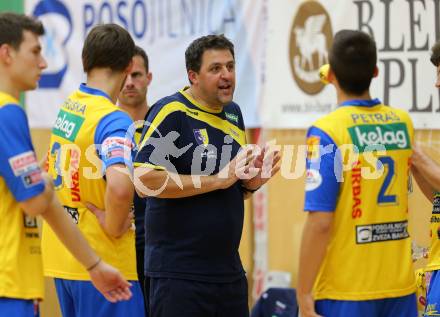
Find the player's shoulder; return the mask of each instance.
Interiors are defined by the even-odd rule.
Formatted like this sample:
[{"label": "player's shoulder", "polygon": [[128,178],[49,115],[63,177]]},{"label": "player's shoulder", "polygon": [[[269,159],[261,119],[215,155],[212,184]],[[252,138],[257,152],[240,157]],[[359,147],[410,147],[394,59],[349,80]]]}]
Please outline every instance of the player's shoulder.
[{"label": "player's shoulder", "polygon": [[386,109],[386,111],[391,112],[395,114],[399,117],[405,119],[411,120],[409,112],[401,107],[397,107],[383,104],[383,109]]},{"label": "player's shoulder", "polygon": [[130,116],[127,112],[124,111],[119,108],[109,114],[107,115],[118,120],[129,122],[133,122],[132,118]]},{"label": "player's shoulder", "polygon": [[155,103],[153,105],[149,111],[147,115],[147,121],[151,121],[160,114],[162,117],[166,117],[172,113],[179,112],[186,107],[184,98],[178,91],[177,93],[164,97],[160,99]]},{"label": "player's shoulder", "polygon": [[156,111],[163,108],[168,105],[174,103],[182,103],[182,105],[185,101],[185,100],[184,96],[179,92],[177,92],[173,94],[162,98],[160,99],[154,104],[153,109],[156,109]]},{"label": "player's shoulder", "polygon": [[19,105],[15,103],[9,103],[2,105],[0,108],[0,122],[9,123],[17,123],[17,120],[26,120],[26,115],[24,109]]},{"label": "player's shoulder", "polygon": [[229,103],[223,108],[226,113],[234,113],[241,116],[241,110],[239,105],[233,101],[232,101]]},{"label": "player's shoulder", "polygon": [[129,115],[125,112],[119,109],[109,113],[103,117],[100,120],[96,130],[97,131],[96,135],[100,137],[103,135],[106,135],[114,133],[117,131],[129,131],[133,125],[133,121]]},{"label": "player's shoulder", "polygon": [[238,104],[232,101],[223,108],[223,112],[226,119],[227,120],[231,123],[243,131],[245,128],[244,122],[241,110]]},{"label": "player's shoulder", "polygon": [[312,126],[319,128],[323,130],[329,129],[336,126],[340,126],[343,120],[347,113],[346,111],[343,107],[339,107],[329,113],[322,116],[315,120],[312,124]]}]

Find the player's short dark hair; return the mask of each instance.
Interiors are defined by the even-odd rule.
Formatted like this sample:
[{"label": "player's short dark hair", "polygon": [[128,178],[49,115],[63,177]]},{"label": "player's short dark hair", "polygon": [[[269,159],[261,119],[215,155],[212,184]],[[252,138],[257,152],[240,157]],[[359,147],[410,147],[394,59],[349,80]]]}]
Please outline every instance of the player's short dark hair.
[{"label": "player's short dark hair", "polygon": [[203,53],[207,50],[213,49],[216,50],[229,50],[234,58],[234,46],[232,42],[223,35],[208,35],[199,38],[195,40],[190,44],[186,50],[185,54],[185,58],[186,66],[187,71],[191,70],[197,73],[200,71],[202,60]]},{"label": "player's short dark hair", "polygon": [[0,13],[0,45],[6,44],[10,45],[16,49],[18,49],[23,40],[23,31],[29,31],[39,36],[43,35],[45,31],[43,26],[41,22],[32,17],[21,14],[14,13],[10,12]]},{"label": "player's short dark hair", "polygon": [[431,57],[430,59],[434,66],[438,67],[440,63],[440,41],[437,41],[434,45],[431,50]]},{"label": "player's short dark hair", "polygon": [[372,37],[361,31],[347,30],[341,30],[335,34],[332,46],[329,53],[329,60],[331,69],[335,75],[342,90],[349,94],[359,95],[368,90],[374,75],[377,59],[376,44]]},{"label": "player's short dark hair", "polygon": [[129,33],[119,25],[110,23],[111,24],[102,24],[94,27],[87,36],[83,46],[82,55],[83,68],[85,72],[89,72],[92,68],[109,68],[114,71],[123,71],[130,63],[134,54],[135,46],[134,42]]},{"label": "player's short dark hair", "polygon": [[138,46],[135,46],[134,55],[135,56],[139,56],[143,59],[145,67],[146,72],[148,73],[149,71],[149,61],[148,56],[145,51],[145,50]]}]

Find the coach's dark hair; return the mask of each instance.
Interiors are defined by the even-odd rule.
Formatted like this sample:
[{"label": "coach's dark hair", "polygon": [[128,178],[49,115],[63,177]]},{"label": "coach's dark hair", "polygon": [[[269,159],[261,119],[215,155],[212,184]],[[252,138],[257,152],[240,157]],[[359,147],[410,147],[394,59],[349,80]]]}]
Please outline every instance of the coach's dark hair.
[{"label": "coach's dark hair", "polygon": [[199,38],[193,41],[186,50],[185,54],[185,58],[186,66],[187,71],[191,70],[198,73],[200,70],[202,62],[202,56],[205,51],[210,49],[221,50],[226,49],[230,51],[234,58],[234,46],[230,40],[223,35],[208,35]]},{"label": "coach's dark hair", "polygon": [[331,69],[335,75],[342,90],[349,94],[360,95],[369,89],[375,70],[377,59],[376,45],[374,40],[364,32],[351,30],[341,30],[335,34],[332,47],[329,53],[329,60]]},{"label": "coach's dark hair", "polygon": [[118,25],[114,24],[102,24],[94,27],[87,36],[83,46],[82,55],[83,68],[85,72],[89,72],[92,68],[109,68],[114,71],[123,71],[130,63],[134,54],[135,48],[134,42],[130,35],[125,29]]},{"label": "coach's dark hair", "polygon": [[431,50],[431,57],[430,59],[434,66],[439,66],[440,62],[440,41],[439,41],[435,43]]},{"label": "coach's dark hair", "polygon": [[43,26],[41,22],[32,17],[21,14],[14,13],[10,12],[0,13],[0,45],[6,44],[10,45],[16,49],[18,49],[23,40],[23,31],[29,31],[39,36],[43,35],[45,31]]},{"label": "coach's dark hair", "polygon": [[146,72],[148,73],[149,71],[149,60],[147,55],[145,51],[145,50],[138,46],[135,46],[134,55],[135,56],[139,56],[143,59],[145,67]]}]

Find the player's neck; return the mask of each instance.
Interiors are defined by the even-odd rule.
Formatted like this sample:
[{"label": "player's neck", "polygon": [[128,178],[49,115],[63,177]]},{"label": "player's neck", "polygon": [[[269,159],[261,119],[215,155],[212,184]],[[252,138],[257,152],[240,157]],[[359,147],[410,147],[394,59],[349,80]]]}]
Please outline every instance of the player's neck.
[{"label": "player's neck", "polygon": [[108,69],[99,68],[101,69],[94,69],[90,71],[87,75],[87,86],[93,88],[98,89],[106,93],[111,98],[112,102],[116,104],[117,98],[121,89],[125,76],[121,73],[117,72],[113,72]]},{"label": "player's neck", "polygon": [[12,82],[6,78],[2,78],[1,80],[0,78],[0,91],[7,94],[11,95],[13,97],[18,100],[20,96],[20,89],[14,86]]},{"label": "player's neck", "polygon": [[357,95],[349,94],[341,90],[338,90],[337,93],[337,98],[338,104],[341,104],[346,101],[353,100],[370,100],[372,99],[370,94],[369,90],[368,90],[363,93],[359,95]]},{"label": "player's neck", "polygon": [[119,102],[119,107],[123,110],[129,114],[133,121],[144,120],[149,108],[149,107],[146,101],[145,102],[139,105],[133,106],[127,106],[120,103]]}]

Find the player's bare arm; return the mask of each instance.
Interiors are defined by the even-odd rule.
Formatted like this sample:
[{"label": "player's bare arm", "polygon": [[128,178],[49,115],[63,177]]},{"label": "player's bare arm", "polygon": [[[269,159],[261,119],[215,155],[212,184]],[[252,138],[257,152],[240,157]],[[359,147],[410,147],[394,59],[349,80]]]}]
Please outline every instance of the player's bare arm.
[{"label": "player's bare arm", "polygon": [[298,279],[297,298],[300,310],[301,316],[306,317],[319,317],[315,310],[315,303],[313,297],[312,291],[314,283],[322,262],[325,256],[330,237],[333,216],[333,212],[310,212],[307,218],[302,237],[300,253],[300,259],[298,275]]}]

